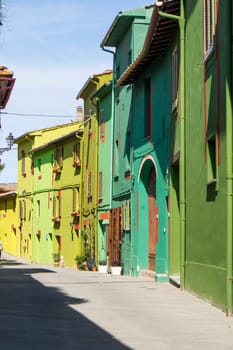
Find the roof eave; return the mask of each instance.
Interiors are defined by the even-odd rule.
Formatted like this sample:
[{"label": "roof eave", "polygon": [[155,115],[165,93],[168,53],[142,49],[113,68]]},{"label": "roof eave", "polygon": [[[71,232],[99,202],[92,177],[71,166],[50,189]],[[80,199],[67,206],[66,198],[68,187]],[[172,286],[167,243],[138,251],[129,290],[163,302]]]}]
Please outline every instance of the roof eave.
[{"label": "roof eave", "polygon": [[[157,32],[156,32],[159,26],[159,22],[164,21],[159,15],[158,12],[160,10],[165,11],[173,4],[179,4],[179,0],[172,0],[167,3],[163,3],[162,7],[154,6],[154,10],[152,15],[151,22],[146,37],[143,48],[141,52],[135,60],[125,71],[118,80],[115,85],[115,87],[120,87],[118,86],[132,84],[138,76],[141,69],[137,72],[136,70],[140,65],[143,67],[152,62],[152,58],[159,55],[152,52],[149,58],[149,53],[153,45],[153,41],[156,36]],[[176,23],[176,21],[172,19],[166,19],[170,24],[171,22]],[[166,49],[163,49],[163,53],[164,51]]]}]

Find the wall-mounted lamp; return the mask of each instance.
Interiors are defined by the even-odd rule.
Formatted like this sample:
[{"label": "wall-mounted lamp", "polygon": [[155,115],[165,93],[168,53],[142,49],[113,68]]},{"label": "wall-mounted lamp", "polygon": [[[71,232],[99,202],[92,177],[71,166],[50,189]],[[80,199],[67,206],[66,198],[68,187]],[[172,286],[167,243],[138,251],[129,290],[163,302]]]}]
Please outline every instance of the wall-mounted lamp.
[{"label": "wall-mounted lamp", "polygon": [[14,143],[15,140],[14,137],[11,132],[10,132],[6,139],[6,140],[8,147],[4,148],[0,148],[0,155],[4,153],[5,151],[9,151],[12,147]]}]

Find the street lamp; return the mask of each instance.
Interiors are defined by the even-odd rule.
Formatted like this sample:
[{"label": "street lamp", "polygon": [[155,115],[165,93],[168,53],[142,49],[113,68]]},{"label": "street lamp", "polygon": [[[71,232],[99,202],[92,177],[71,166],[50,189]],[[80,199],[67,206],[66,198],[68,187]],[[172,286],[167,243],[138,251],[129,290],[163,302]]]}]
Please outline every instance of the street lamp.
[{"label": "street lamp", "polygon": [[9,151],[12,147],[14,143],[14,139],[15,141],[14,137],[11,132],[10,132],[6,139],[8,147],[4,148],[0,148],[0,155],[2,155],[5,151]]}]

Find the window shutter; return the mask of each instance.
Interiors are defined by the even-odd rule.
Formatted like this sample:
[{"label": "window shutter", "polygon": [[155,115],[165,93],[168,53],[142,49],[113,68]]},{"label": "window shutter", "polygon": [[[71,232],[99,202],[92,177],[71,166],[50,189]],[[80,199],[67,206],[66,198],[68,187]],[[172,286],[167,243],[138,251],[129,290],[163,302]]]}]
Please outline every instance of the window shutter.
[{"label": "window shutter", "polygon": [[102,192],[103,178],[103,172],[99,172],[99,184],[98,188],[99,186],[98,191],[99,192],[98,195],[99,199],[103,198],[102,197]]}]

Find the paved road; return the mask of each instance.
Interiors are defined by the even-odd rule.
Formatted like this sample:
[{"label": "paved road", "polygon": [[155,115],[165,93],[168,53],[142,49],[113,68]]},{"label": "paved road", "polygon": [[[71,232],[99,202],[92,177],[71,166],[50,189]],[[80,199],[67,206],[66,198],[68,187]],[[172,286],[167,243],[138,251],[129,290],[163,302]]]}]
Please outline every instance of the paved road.
[{"label": "paved road", "polygon": [[125,350],[129,349],[142,350],[176,350],[181,349],[216,350],[233,349],[233,318],[227,318],[225,314],[199,299],[168,284],[160,284],[146,278],[137,279],[123,276],[102,275],[97,272],[86,272],[78,271],[74,268],[57,268],[49,266],[29,264],[5,254],[0,264],[0,345],[3,350],[43,350],[47,349],[54,350],[90,349],[101,350]]}]

